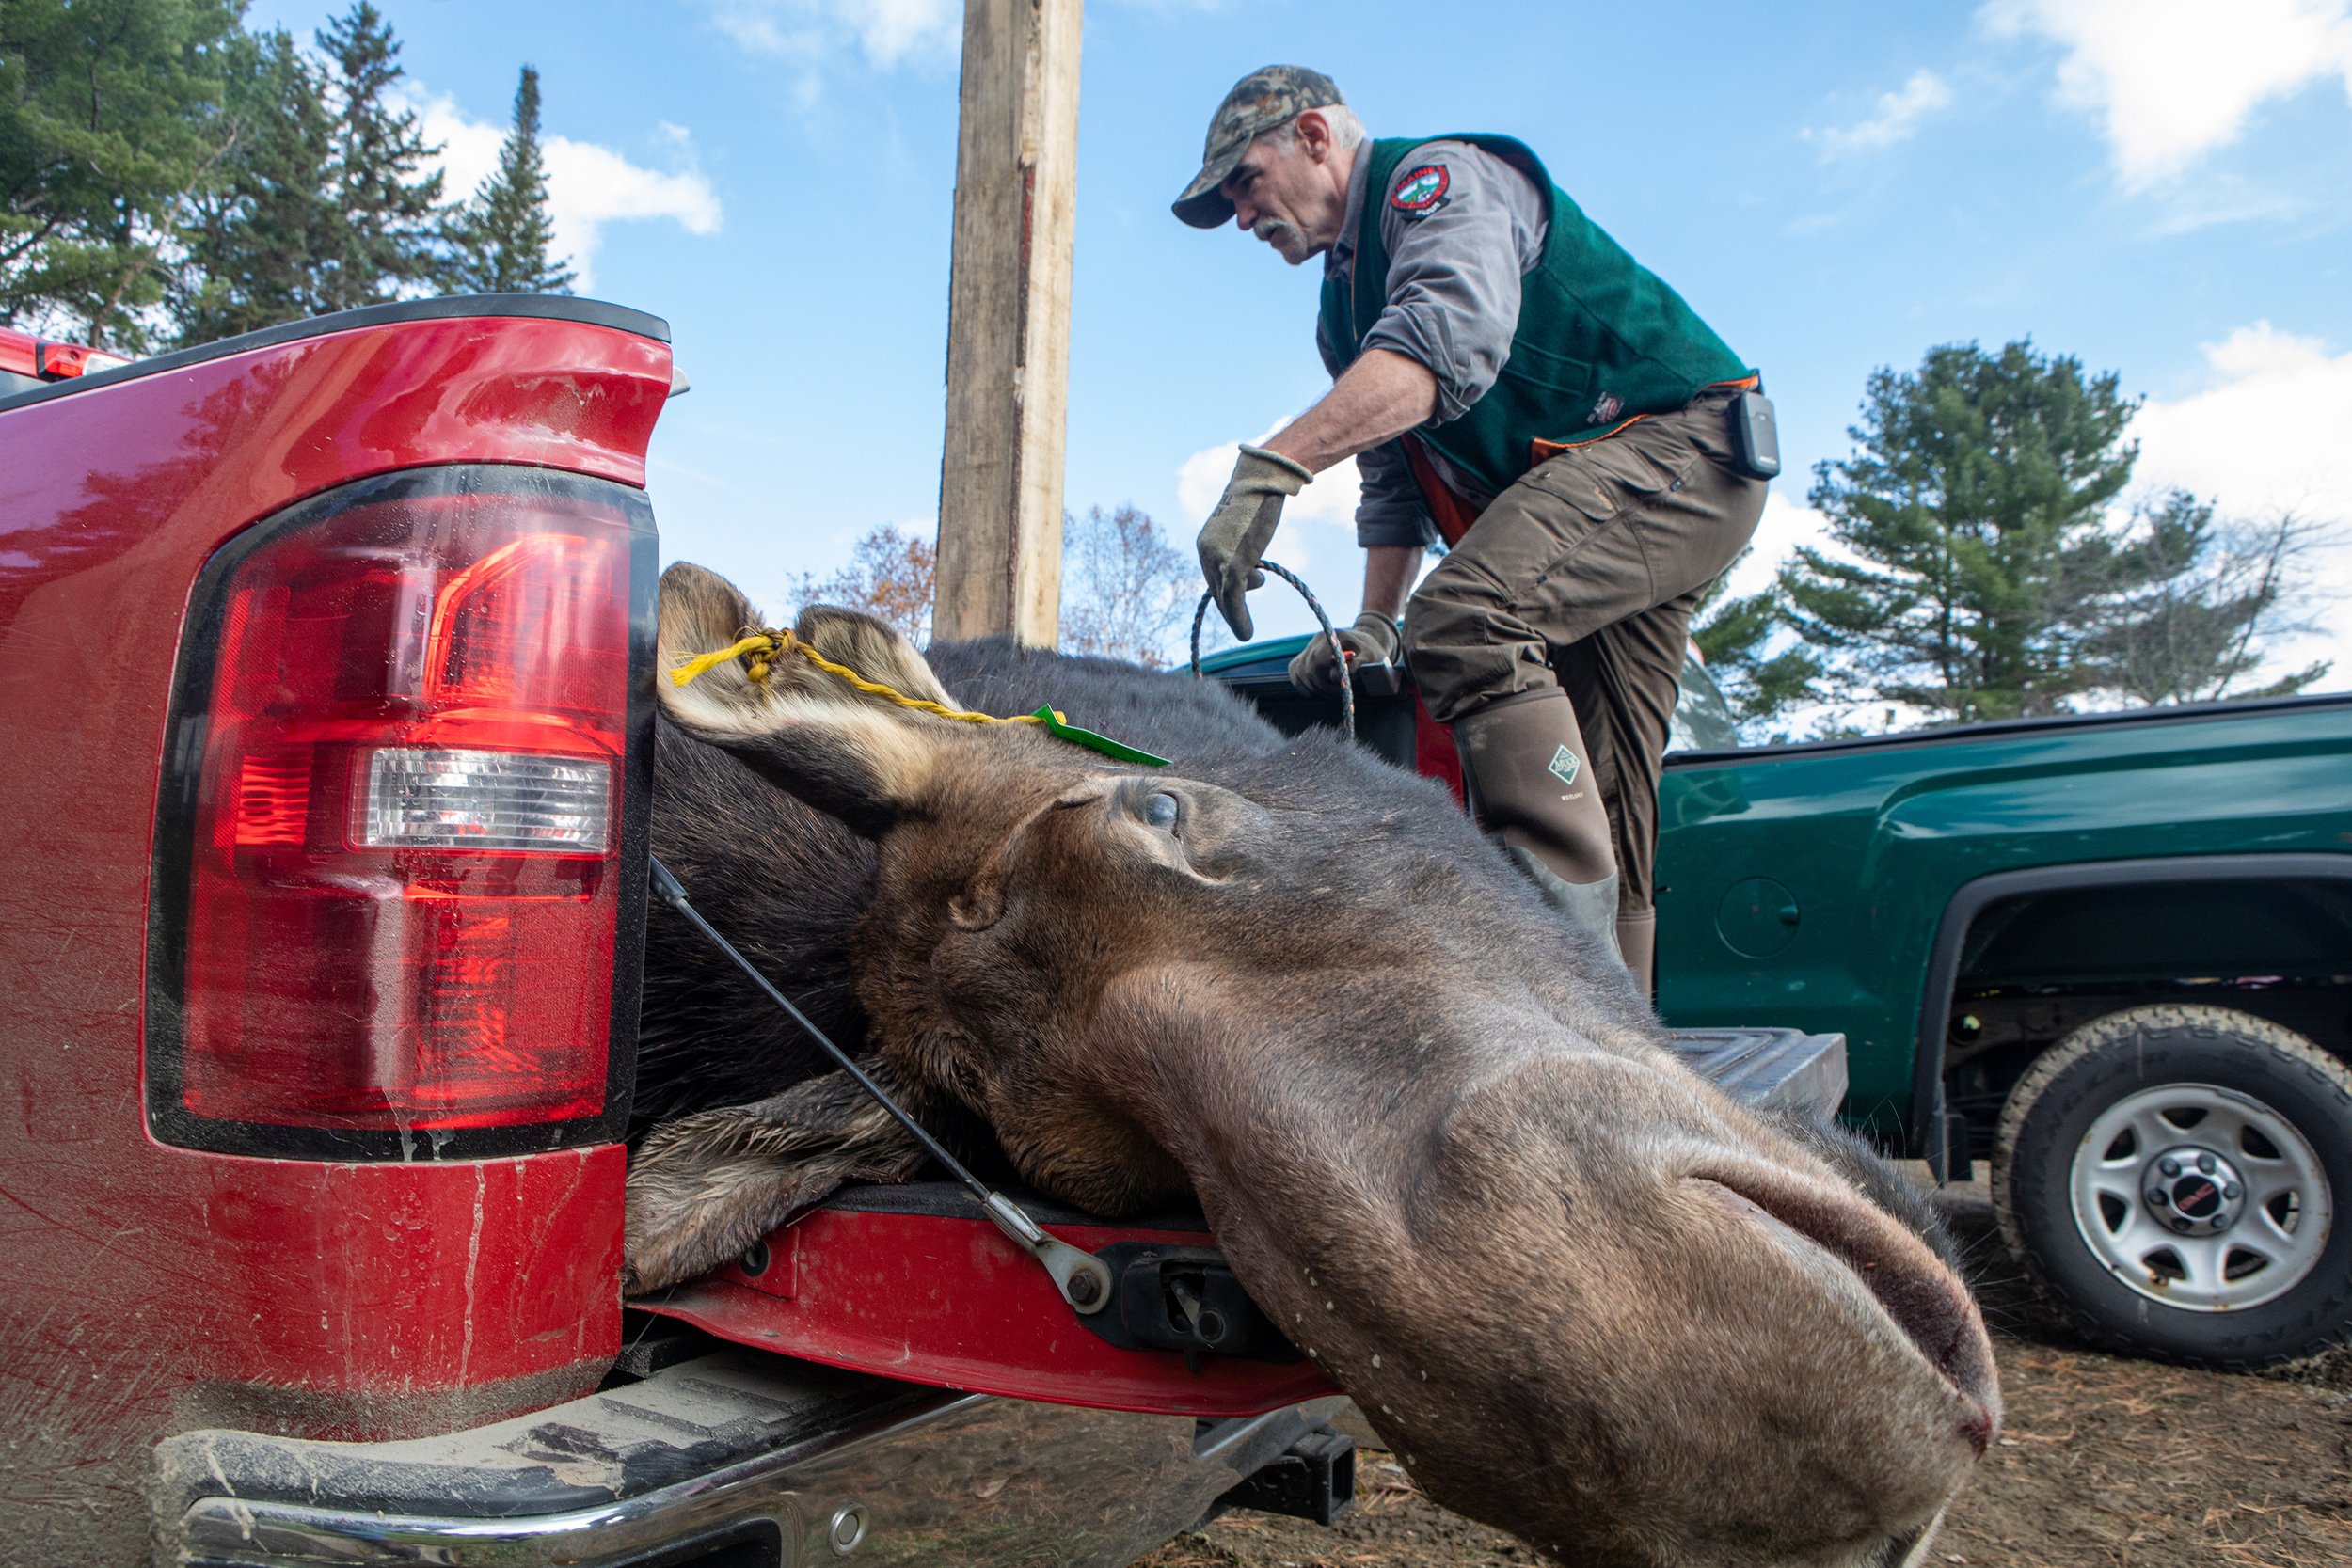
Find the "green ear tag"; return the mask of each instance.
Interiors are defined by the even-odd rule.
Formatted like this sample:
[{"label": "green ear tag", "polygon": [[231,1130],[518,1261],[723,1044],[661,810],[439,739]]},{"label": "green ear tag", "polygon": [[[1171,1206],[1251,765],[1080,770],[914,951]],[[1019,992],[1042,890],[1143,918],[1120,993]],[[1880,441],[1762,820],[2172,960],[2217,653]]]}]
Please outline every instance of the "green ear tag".
[{"label": "green ear tag", "polygon": [[1048,733],[1066,741],[1096,752],[1117,761],[1152,767],[1167,767],[1170,760],[1124,745],[1101,735],[1063,722],[1049,705],[1038,709],[1035,715]]}]

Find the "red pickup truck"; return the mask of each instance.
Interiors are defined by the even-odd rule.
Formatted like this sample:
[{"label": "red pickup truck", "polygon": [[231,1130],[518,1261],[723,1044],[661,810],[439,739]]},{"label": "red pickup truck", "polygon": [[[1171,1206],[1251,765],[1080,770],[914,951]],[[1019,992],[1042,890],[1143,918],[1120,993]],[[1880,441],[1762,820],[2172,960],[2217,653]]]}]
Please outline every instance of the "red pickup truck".
[{"label": "red pickup truck", "polygon": [[[497,296],[387,305],[127,365],[0,332],[0,1559],[12,1563],[587,1565],[607,1568],[775,1568],[833,1559],[1122,1564],[1225,1505],[1331,1516],[1348,1501],[1350,1449],[1324,1424],[1344,1404],[1274,1336],[1243,1335],[1201,1302],[1247,1312],[1196,1216],[1113,1227],[1036,1205],[1036,1216],[1126,1270],[1124,1330],[1077,1324],[1049,1280],[954,1188],[855,1191],[644,1312],[619,1297],[624,1179],[645,904],[657,546],[644,453],[675,379],[664,323],[571,298]],[[1692,1049],[1747,1095],[1836,1102],[1844,1064],[1824,1042],[1728,1033]]]}]

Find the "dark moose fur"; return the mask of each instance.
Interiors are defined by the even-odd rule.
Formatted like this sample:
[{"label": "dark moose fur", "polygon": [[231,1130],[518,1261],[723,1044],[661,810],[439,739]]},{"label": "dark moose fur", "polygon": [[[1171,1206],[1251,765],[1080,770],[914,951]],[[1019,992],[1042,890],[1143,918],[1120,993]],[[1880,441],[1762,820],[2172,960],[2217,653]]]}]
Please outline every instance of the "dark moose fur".
[{"label": "dark moose fur", "polygon": [[[862,699],[794,657],[755,689],[738,659],[664,701],[655,847],[708,915],[934,1129],[1059,1200],[1111,1215],[1197,1197],[1251,1295],[1347,1391],[1433,1497],[1573,1562],[1653,1568],[1893,1568],[1925,1561],[1937,1519],[1996,1427],[1998,1400],[1985,1332],[1923,1200],[1853,1137],[1748,1115],[1678,1067],[1623,972],[1560,923],[1439,790],[1325,734],[1286,739],[1214,683],[982,642],[915,652],[867,618],[812,610],[799,627],[814,646],[902,690],[999,714],[1054,703],[1079,723],[1176,759],[1165,772],[1120,767],[1024,728],[955,724]],[[725,962],[665,911],[651,923],[629,1225],[631,1277],[652,1288],[714,1264],[844,1180],[907,1180],[920,1152]],[[681,565],[663,579],[663,664],[730,643],[754,611],[722,578]]]}]

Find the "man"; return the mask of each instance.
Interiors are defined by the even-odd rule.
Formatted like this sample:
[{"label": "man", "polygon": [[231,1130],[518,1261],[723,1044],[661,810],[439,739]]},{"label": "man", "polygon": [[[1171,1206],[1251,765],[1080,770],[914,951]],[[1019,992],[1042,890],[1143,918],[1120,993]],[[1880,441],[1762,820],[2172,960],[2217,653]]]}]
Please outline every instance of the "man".
[{"label": "man", "polygon": [[[1318,345],[1336,381],[1329,394],[1260,447],[1246,447],[1198,543],[1205,578],[1237,637],[1253,635],[1246,599],[1286,499],[1329,467],[1356,455],[1363,483],[1357,534],[1367,554],[1362,615],[1338,641],[1357,659],[1405,658],[1432,718],[1451,724],[1473,809],[1557,909],[1617,950],[1646,987],[1655,938],[1651,883],[1658,780],[1695,597],[1738,557],[1753,533],[1777,457],[1735,442],[1735,414],[1753,431],[1769,419],[1755,375],[1671,289],[1629,258],[1558,189],[1530,150],[1502,136],[1369,141],[1330,79],[1299,67],[1267,67],[1238,83],[1213,117],[1201,168],[1172,208],[1184,223],[1213,229],[1231,219],[1295,265],[1326,256]],[[1320,635],[1291,666],[1300,689],[1331,692],[1343,675]],[[1442,540],[1448,555],[1413,589],[1424,551]]]}]

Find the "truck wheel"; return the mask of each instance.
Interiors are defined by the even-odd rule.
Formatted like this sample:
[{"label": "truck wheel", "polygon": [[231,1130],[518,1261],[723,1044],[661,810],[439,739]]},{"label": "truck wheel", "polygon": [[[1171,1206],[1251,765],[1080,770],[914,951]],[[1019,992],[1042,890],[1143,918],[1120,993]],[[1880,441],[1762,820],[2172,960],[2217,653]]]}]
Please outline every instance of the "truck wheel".
[{"label": "truck wheel", "polygon": [[2130,1352],[2206,1366],[2254,1367],[2317,1352],[2352,1330],[2352,1070],[2301,1036],[2249,1015],[2212,1006],[2162,1005],[2125,1009],[2083,1025],[2038,1059],[2009,1095],[1992,1154],[1992,1194],[2005,1241],[2042,1293],[2090,1337]]}]

